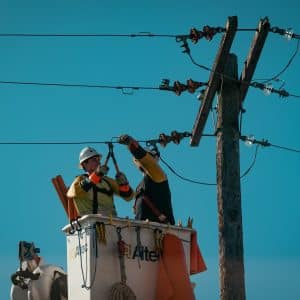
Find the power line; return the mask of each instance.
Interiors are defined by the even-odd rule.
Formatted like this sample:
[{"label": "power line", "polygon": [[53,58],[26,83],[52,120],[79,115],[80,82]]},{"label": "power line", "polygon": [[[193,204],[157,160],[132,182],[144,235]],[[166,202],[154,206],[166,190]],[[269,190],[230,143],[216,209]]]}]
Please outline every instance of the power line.
[{"label": "power line", "polygon": [[255,144],[265,147],[270,147],[278,148],[284,150],[293,152],[300,153],[300,150],[291,148],[289,147],[281,146],[273,144],[264,139],[260,140],[256,140],[253,136],[246,136],[242,135],[241,134],[240,139],[250,145]]},{"label": "power line", "polygon": [[201,68],[207,71],[209,71],[221,77],[222,78],[230,80],[236,82],[240,84],[247,85],[256,88],[260,89],[266,92],[266,94],[275,93],[284,98],[289,97],[300,98],[300,95],[291,94],[284,89],[276,89],[265,84],[257,82],[248,82],[236,79],[225,74],[221,73],[218,72],[204,65],[202,65],[196,62],[192,56],[189,49],[188,45],[184,43],[183,45],[186,49],[182,53],[187,53],[192,63]]},{"label": "power line", "polygon": [[300,95],[290,94],[290,96],[296,98],[300,98]]},{"label": "power line", "polygon": [[171,38],[175,38],[182,35],[166,34],[155,34],[148,32],[140,32],[142,33],[132,34],[81,34],[63,34],[65,33],[59,34],[49,34],[43,33],[39,34],[33,33],[0,33],[0,37],[106,37],[127,37],[131,38],[140,37],[156,37]]},{"label": "power line", "polygon": [[154,87],[134,86],[120,86],[102,85],[90,84],[86,84],[78,83],[80,84],[63,83],[59,83],[39,82],[32,82],[12,81],[0,81],[0,84],[24,85],[45,86],[69,87],[86,88],[92,88],[113,89],[118,89],[123,90],[127,89],[138,90],[160,90],[160,88],[158,87]]},{"label": "power line", "polygon": [[[190,38],[195,43],[200,39],[204,37],[208,40],[212,40],[213,36],[218,33],[222,33],[226,31],[226,28],[222,27],[213,27],[206,25],[200,30],[195,28],[191,28],[189,34],[156,34],[149,32],[143,32],[127,34],[93,33],[0,33],[0,37],[39,37],[37,38],[46,37],[99,37],[103,38],[112,37],[127,37],[131,38],[142,37],[151,37],[174,38],[178,39],[183,38]],[[300,39],[300,35],[295,33],[290,29],[282,29],[278,27],[273,27],[268,30],[273,33],[285,36],[290,39]],[[256,28],[237,28],[236,31],[245,32],[254,32],[259,30]]]},{"label": "power line", "polygon": [[[122,94],[132,94],[132,92],[126,92],[126,90],[155,90],[174,91],[174,89],[166,89],[161,86],[159,87],[134,86],[118,86],[106,85],[86,84],[78,83],[80,84],[64,83],[37,82],[12,81],[0,81],[0,84],[21,85],[43,86],[54,87],[64,87],[87,88],[110,89],[122,90]],[[198,64],[193,60],[193,63],[202,68],[208,71],[214,72],[221,77],[237,82],[241,84],[246,84],[251,87],[258,88],[269,93],[277,93],[281,97],[289,97],[300,98],[300,95],[291,94],[283,89],[277,89],[268,86],[262,83],[257,82],[253,82],[249,83],[244,81],[240,81],[220,73],[214,71],[209,68],[202,65]],[[204,82],[203,85],[207,85]]]},{"label": "power line", "polygon": [[[110,143],[119,144],[119,141],[115,140],[115,141],[111,140],[105,141],[97,141],[92,141],[0,141],[0,145],[74,145],[97,144],[108,144]],[[251,145],[256,144],[265,147],[269,147],[269,146],[280,149],[297,153],[300,153],[299,149],[292,148],[284,146],[276,145],[271,143],[266,140],[257,140],[252,137],[241,135],[240,138],[242,141],[246,142]],[[151,139],[147,140],[136,140],[140,143],[145,143],[147,146],[163,142],[159,139]],[[216,134],[203,134],[202,137],[214,137]],[[189,136],[184,136],[187,137]],[[114,137],[117,138],[119,137]]]},{"label": "power line", "polygon": [[[72,145],[93,144],[107,144],[109,145],[113,143],[116,144],[121,144],[118,136],[112,137],[110,141],[0,141],[0,145]],[[170,136],[163,133],[160,134],[158,139],[137,140],[137,142],[146,144],[146,146],[156,146],[156,144],[160,144],[162,147],[166,147],[169,143],[173,142],[177,145],[179,145],[182,139],[190,137],[192,133],[186,132],[179,132],[173,129]],[[214,136],[211,134],[204,134],[204,136]]]},{"label": "power line", "polygon": [[259,145],[256,145],[256,147],[253,161],[252,162],[248,168],[240,177],[240,179],[244,178],[250,171],[253,167],[255,165],[257,156],[258,148]]},{"label": "power line", "polygon": [[277,33],[277,34],[285,36],[288,39],[298,39],[298,40],[300,39],[300,35],[293,32],[291,28],[286,29],[282,29],[277,27],[273,27],[269,29],[270,32]]},{"label": "power line", "polygon": [[300,150],[290,148],[282,146],[271,144],[270,145],[270,146],[281,149],[293,152],[300,153]]},{"label": "power line", "polygon": [[278,79],[280,75],[282,75],[288,68],[291,64],[294,59],[298,53],[299,51],[299,45],[300,41],[298,39],[296,49],[286,65],[279,73],[275,75],[268,79],[257,79],[255,80],[264,81],[263,83],[267,83],[274,80]]},{"label": "power line", "polygon": [[[110,141],[69,141],[71,142],[64,141],[58,142],[60,141],[10,141],[12,142],[6,141],[2,141],[1,143],[0,141],[0,145],[75,145],[94,144],[106,144],[110,143]],[[111,142],[113,143],[118,143],[116,142]]]},{"label": "power line", "polygon": [[[163,164],[165,164],[170,171],[178,177],[183,180],[188,182],[201,185],[211,186],[215,186],[218,184],[214,183],[209,183],[190,179],[181,175],[172,167],[160,156],[160,160],[161,160]],[[244,178],[250,172],[254,165],[255,165],[257,156],[258,148],[259,145],[256,145],[256,147],[253,160],[250,165],[247,169],[240,177],[240,179]]]},{"label": "power line", "polygon": [[216,186],[216,183],[211,183],[203,182],[195,180],[190,179],[183,176],[179,174],[160,156],[160,161],[161,159],[162,163],[166,165],[171,172],[181,179],[188,182],[202,185],[211,186]]}]

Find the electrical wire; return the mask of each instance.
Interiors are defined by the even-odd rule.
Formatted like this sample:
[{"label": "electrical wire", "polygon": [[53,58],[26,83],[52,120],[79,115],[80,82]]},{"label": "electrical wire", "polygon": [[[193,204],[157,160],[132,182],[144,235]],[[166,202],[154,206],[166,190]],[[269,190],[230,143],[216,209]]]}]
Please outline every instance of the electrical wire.
[{"label": "electrical wire", "polygon": [[[11,81],[0,81],[0,84],[24,85],[45,86],[69,87],[84,88],[91,88],[114,89],[118,89],[122,90],[123,94],[133,94],[123,91],[127,89],[136,90],[166,90],[159,87],[130,86],[115,86],[107,85],[85,84],[78,84],[60,83],[38,82],[33,82]],[[200,64],[195,61],[190,52],[189,46],[185,40],[184,45],[185,48],[184,53],[187,53],[192,63],[201,68],[207,71],[209,71],[222,77],[241,84],[245,84],[252,87],[262,89],[266,88],[263,83],[253,82],[247,82],[236,79],[224,74],[217,72],[206,66]],[[283,97],[289,97],[300,98],[300,96],[293,94],[291,94],[282,89],[277,90],[277,89],[272,88],[268,90],[272,93],[276,93]],[[297,43],[297,49],[293,56],[290,60],[286,67],[278,74],[269,80],[271,80],[283,73],[287,69],[291,63],[293,59],[298,52],[299,48],[299,43]]]},{"label": "electrical wire", "polygon": [[[97,144],[107,144],[111,143],[115,144],[119,144],[118,140],[114,141],[110,140],[111,141],[0,141],[0,145],[76,145]],[[274,144],[267,142],[268,146],[272,146],[272,147],[293,152],[300,153],[300,150]],[[137,140],[137,142],[142,143],[146,143],[146,144],[153,141],[158,141],[156,140]],[[206,137],[213,137],[216,135],[214,134],[204,134],[201,136]],[[255,141],[252,143],[260,143],[259,141]],[[171,168],[173,167],[167,166]],[[164,162],[163,158],[162,161]]]},{"label": "electrical wire", "polygon": [[193,64],[207,71],[213,72],[219,75],[221,75],[221,74],[215,71],[214,71],[210,68],[204,65],[202,65],[196,62],[192,56],[190,52],[187,52],[187,53]]},{"label": "electrical wire", "polygon": [[289,95],[290,97],[299,98],[300,98],[300,95],[290,94]]},{"label": "electrical wire", "polygon": [[159,87],[153,87],[133,86],[119,86],[101,85],[85,84],[81,84],[57,83],[37,82],[30,82],[10,81],[0,81],[0,84],[24,85],[44,86],[48,86],[69,87],[88,88],[92,88],[113,89],[118,89],[125,90],[123,89],[142,90],[160,90]]},{"label": "electrical wire", "polygon": [[258,149],[259,145],[257,143],[255,151],[254,158],[248,169],[240,176],[240,179],[244,178],[250,171],[253,167],[255,164],[257,156]]},{"label": "electrical wire", "polygon": [[[218,184],[214,183],[209,183],[196,180],[193,180],[185,177],[177,173],[179,172],[175,171],[173,167],[171,167],[160,155],[160,161],[161,159],[162,163],[166,165],[171,172],[181,179],[188,182],[201,185],[210,186],[215,186]],[[254,156],[253,160],[248,168],[240,177],[240,179],[244,178],[251,170],[253,167],[255,165],[257,156],[258,148],[259,145],[256,145],[255,153]]]},{"label": "electrical wire", "polygon": [[[202,65],[196,62],[193,58],[189,50],[189,49],[183,52],[187,53],[193,64],[207,71],[209,71],[219,76],[224,79],[224,78],[230,80],[239,84],[247,85],[251,87],[257,88],[265,91],[266,87],[263,83],[255,82],[248,82],[237,79],[234,78],[222,73],[216,71],[204,65]],[[270,88],[268,92],[273,93],[279,94],[280,97],[289,97],[300,98],[300,96],[298,95],[288,93],[285,89],[280,89]]]},{"label": "electrical wire", "polygon": [[80,142],[72,141],[68,142],[64,141],[60,142],[56,141],[39,141],[41,142],[36,141],[32,142],[18,141],[13,142],[3,141],[5,142],[0,142],[0,145],[75,145],[94,144],[101,144],[116,143],[118,142],[102,141],[78,141]]},{"label": "electrical wire", "polygon": [[[105,37],[103,38],[112,37],[127,37],[131,38],[140,37],[153,37],[172,38],[189,37],[189,35],[185,34],[156,34],[149,32],[138,32],[140,33],[122,34],[110,34],[96,33],[92,34],[86,33],[34,33],[0,33],[0,37],[36,37],[40,38],[41,37]],[[237,28],[236,31],[245,32],[256,32],[259,30],[256,28]],[[297,38],[298,35],[294,34],[291,38]],[[225,32],[226,28],[218,27],[218,28],[223,28]],[[219,32],[220,33],[224,31]]]},{"label": "electrical wire", "polygon": [[[0,37],[54,37],[101,37],[105,38],[110,37],[127,37],[131,38],[140,37],[155,37],[170,38],[187,37],[190,35],[182,34],[156,34],[149,32],[138,32],[140,33],[124,34],[104,34],[100,33],[90,34],[80,34],[76,33],[72,34],[68,33],[57,33],[59,34],[53,33],[0,33]],[[253,29],[241,28],[236,30],[238,31],[257,31],[257,29]]]},{"label": "electrical wire", "polygon": [[0,33],[0,37],[128,37],[132,38],[139,37],[156,37],[171,38],[175,38],[182,35],[166,34],[155,34],[148,32],[139,32],[141,33],[133,34],[49,34],[41,33],[43,34],[27,33]]},{"label": "electrical wire", "polygon": [[212,186],[216,186],[216,183],[211,183],[203,182],[195,180],[190,179],[183,176],[179,174],[160,156],[160,160],[161,160],[163,164],[165,164],[170,171],[178,177],[183,180],[188,182],[197,184],[201,185]]},{"label": "electrical wire", "polygon": [[282,146],[271,144],[269,145],[275,148],[278,148],[284,150],[285,150],[293,152],[300,153],[300,150],[290,148]]},{"label": "electrical wire", "polygon": [[279,76],[283,74],[288,68],[291,64],[298,53],[299,51],[299,46],[300,40],[298,40],[297,43],[296,49],[292,55],[288,62],[282,70],[277,74],[268,79],[256,79],[253,81],[263,81],[263,83],[267,83],[271,81],[273,81],[279,78]]}]

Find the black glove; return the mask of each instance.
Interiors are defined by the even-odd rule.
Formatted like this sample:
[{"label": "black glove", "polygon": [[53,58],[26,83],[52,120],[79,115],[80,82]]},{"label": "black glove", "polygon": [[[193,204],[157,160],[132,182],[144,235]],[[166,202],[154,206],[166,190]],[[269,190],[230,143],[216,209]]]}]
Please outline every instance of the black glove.
[{"label": "black glove", "polygon": [[108,166],[104,165],[99,165],[96,170],[95,172],[96,174],[97,175],[101,177],[107,174],[109,170]]},{"label": "black glove", "polygon": [[133,142],[135,141],[132,137],[126,134],[123,134],[125,135],[121,135],[119,138],[119,141],[117,141],[121,144],[128,145]]},{"label": "black glove", "polygon": [[128,182],[127,178],[124,173],[120,172],[118,173],[117,173],[115,177],[116,181],[118,184],[119,185],[128,185]]}]

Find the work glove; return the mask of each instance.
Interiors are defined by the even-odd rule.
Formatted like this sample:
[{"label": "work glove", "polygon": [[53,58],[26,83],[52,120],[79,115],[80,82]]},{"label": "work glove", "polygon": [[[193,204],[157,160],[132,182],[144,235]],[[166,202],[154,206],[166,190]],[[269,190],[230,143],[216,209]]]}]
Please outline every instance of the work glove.
[{"label": "work glove", "polygon": [[119,143],[121,144],[128,145],[133,142],[136,142],[132,137],[126,134],[122,135],[119,138]]},{"label": "work glove", "polygon": [[119,185],[128,185],[128,181],[126,175],[124,173],[120,172],[118,173],[117,173],[115,177],[116,181],[118,184]]},{"label": "work glove", "polygon": [[130,153],[134,153],[139,147],[139,145],[137,141],[132,137],[126,134],[119,136],[119,143],[122,144],[127,145],[129,149],[132,152]]},{"label": "work glove", "polygon": [[96,170],[95,173],[97,176],[102,177],[108,173],[109,169],[109,167],[105,165],[99,165]]}]

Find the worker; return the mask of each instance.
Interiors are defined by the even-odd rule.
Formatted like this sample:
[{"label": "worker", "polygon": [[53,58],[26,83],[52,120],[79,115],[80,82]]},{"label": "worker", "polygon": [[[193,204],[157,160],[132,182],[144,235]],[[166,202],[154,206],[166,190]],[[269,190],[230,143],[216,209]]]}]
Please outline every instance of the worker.
[{"label": "worker", "polygon": [[67,196],[73,199],[79,215],[82,216],[88,214],[101,214],[104,216],[111,216],[116,217],[117,213],[114,202],[113,196],[116,195],[129,202],[134,197],[134,193],[128,182],[128,181],[124,173],[120,172],[117,173],[115,179],[106,176],[108,168],[105,164],[101,166],[101,154],[91,147],[86,147],[79,153],[79,166],[87,173],[77,176],[67,192]]},{"label": "worker", "polygon": [[167,177],[159,165],[159,153],[157,148],[152,149],[152,151],[147,151],[139,145],[138,141],[126,134],[119,137],[119,143],[127,145],[129,150],[132,154],[134,163],[143,174],[143,179],[137,187],[136,190],[134,210],[135,214],[137,220],[146,220],[174,225],[175,221],[174,220],[171,198],[171,194]]},{"label": "worker", "polygon": [[26,300],[31,299],[58,300],[67,299],[67,275],[61,267],[45,263],[43,259],[39,254],[39,248],[35,248],[34,243],[30,243],[25,241],[19,241],[19,252],[20,268],[11,277],[12,283],[10,295],[10,300]]}]

